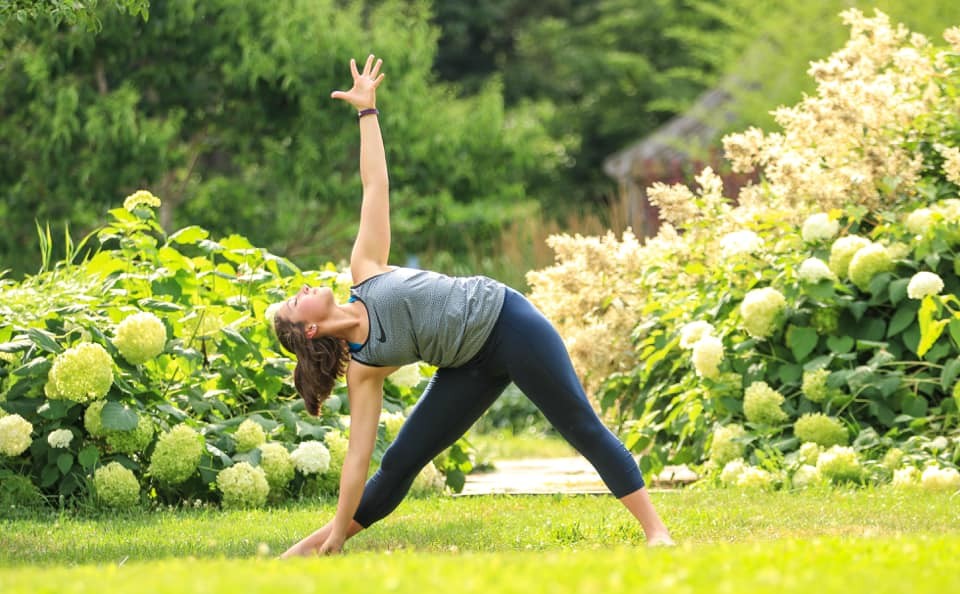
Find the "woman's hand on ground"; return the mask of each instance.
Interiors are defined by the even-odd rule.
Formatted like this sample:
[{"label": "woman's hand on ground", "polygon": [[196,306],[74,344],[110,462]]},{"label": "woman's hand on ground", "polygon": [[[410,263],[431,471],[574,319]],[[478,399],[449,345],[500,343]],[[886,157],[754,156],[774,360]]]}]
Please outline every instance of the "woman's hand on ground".
[{"label": "woman's hand on ground", "polygon": [[344,537],[338,537],[337,535],[331,534],[327,539],[317,550],[317,554],[322,555],[326,555],[339,554],[342,550],[343,545],[345,541]]},{"label": "woman's hand on ground", "polygon": [[374,63],[374,55],[370,54],[367,59],[362,73],[358,71],[356,61],[351,58],[350,65],[353,81],[353,87],[347,91],[335,91],[331,93],[331,98],[344,100],[359,110],[376,108],[376,90],[382,81],[385,75],[379,72],[383,61],[378,59]]}]

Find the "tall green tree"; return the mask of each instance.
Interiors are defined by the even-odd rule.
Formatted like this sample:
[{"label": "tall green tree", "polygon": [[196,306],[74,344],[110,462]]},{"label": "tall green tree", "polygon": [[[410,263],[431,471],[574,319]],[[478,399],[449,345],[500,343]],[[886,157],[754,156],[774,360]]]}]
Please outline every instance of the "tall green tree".
[{"label": "tall green tree", "polygon": [[501,86],[490,81],[477,94],[459,98],[449,84],[436,82],[432,74],[438,31],[430,25],[429,3],[388,0],[371,9],[363,1],[287,0],[269,4],[252,0],[167,0],[152,2],[149,22],[141,22],[106,6],[96,12],[104,26],[97,36],[83,29],[39,23],[7,23],[0,31],[0,153],[0,213],[9,231],[0,238],[0,267],[28,271],[35,261],[34,220],[71,224],[78,232],[95,226],[105,208],[137,188],[148,187],[164,200],[162,223],[169,228],[195,222],[221,233],[236,231],[307,266],[346,255],[355,230],[360,189],[355,115],[328,95],[349,82],[348,60],[374,51],[385,60],[386,79],[380,99],[391,174],[397,254],[416,254],[443,249],[459,253],[496,235],[502,224],[535,207],[523,180],[553,166],[555,152],[540,123],[510,121],[504,109]]},{"label": "tall green tree", "polygon": [[[98,30],[101,24],[97,14],[98,0],[75,1],[67,0],[5,0],[0,5],[0,25],[8,20],[14,20],[20,23],[25,23],[31,21],[46,21],[55,25],[66,23],[70,25],[80,25],[91,31]],[[140,15],[145,21],[148,17],[149,0],[113,0],[113,5],[118,9],[127,12],[132,15]]]}]

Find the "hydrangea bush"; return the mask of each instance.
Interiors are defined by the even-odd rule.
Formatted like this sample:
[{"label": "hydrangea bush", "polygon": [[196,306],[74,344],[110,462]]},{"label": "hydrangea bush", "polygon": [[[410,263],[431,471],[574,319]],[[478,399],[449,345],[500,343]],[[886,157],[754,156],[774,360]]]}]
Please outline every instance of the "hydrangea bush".
[{"label": "hydrangea bush", "polygon": [[[349,428],[344,384],[339,383],[317,417],[308,416],[292,382],[293,359],[280,349],[267,319],[267,309],[306,283],[331,287],[342,301],[347,299],[351,279],[331,265],[319,271],[305,271],[236,235],[215,239],[195,225],[167,235],[156,221],[160,200],[144,189],[126,198],[124,207],[110,211],[112,221],[76,246],[67,245],[67,257],[59,263],[47,260],[43,272],[19,282],[0,279],[0,472],[29,482],[46,502],[89,502],[111,507],[178,504],[197,500],[235,506],[256,506],[296,498],[337,495]],[[404,420],[401,412],[417,401],[432,368],[413,364],[386,379],[383,424],[372,462],[373,470]],[[461,441],[448,451],[438,469],[440,479],[458,490],[474,458],[468,443]]]},{"label": "hydrangea bush", "polygon": [[766,132],[754,128],[723,139],[733,170],[756,173],[757,181],[726,197],[720,177],[707,168],[695,177],[696,186],[654,184],[647,193],[663,221],[658,234],[643,243],[627,231],[622,238],[552,236],[556,264],[528,274],[534,300],[561,330],[578,372],[608,418],[619,427],[629,448],[642,453],[643,470],[655,471],[667,463],[692,463],[722,484],[779,487],[810,486],[827,482],[905,482],[910,467],[920,473],[929,466],[954,469],[960,461],[960,256],[960,26],[945,31],[946,47],[893,23],[881,12],[869,17],[854,9],[841,14],[852,33],[846,46],[809,68],[818,89],[797,104],[774,112],[781,130]]}]

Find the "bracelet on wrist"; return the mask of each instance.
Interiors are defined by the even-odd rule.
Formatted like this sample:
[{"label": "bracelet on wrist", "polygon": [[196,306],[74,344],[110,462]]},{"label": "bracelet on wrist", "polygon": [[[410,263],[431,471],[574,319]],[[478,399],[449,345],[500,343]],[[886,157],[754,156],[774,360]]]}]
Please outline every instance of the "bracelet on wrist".
[{"label": "bracelet on wrist", "polygon": [[367,115],[378,115],[379,113],[378,109],[374,108],[370,108],[366,109],[358,111],[358,119],[359,119]]}]

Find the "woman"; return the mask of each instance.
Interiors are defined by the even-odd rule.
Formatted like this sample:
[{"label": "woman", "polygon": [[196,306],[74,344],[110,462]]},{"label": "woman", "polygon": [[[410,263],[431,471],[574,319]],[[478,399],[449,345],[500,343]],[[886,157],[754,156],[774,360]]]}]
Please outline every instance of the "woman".
[{"label": "woman", "polygon": [[[543,412],[556,429],[597,468],[608,487],[641,523],[649,544],[672,544],[668,531],[654,510],[635,461],[618,439],[601,423],[588,401],[560,337],[547,320],[522,295],[487,277],[453,278],[431,272],[388,266],[390,235],[387,168],[376,106],[376,90],[385,76],[379,72],[383,62],[370,55],[361,73],[352,59],[353,88],[332,93],[333,98],[346,101],[358,110],[361,141],[360,168],[363,190],[360,225],[349,266],[355,283],[349,303],[337,304],[330,288],[303,288],[276,311],[275,328],[282,345],[298,357],[294,381],[310,413],[314,415],[340,375],[346,374],[351,416],[348,450],[342,469],[339,499],[334,519],[287,550],[282,556],[339,553],[346,539],[389,514],[402,501],[419,470],[466,432],[512,380]],[[422,359],[439,368],[369,482],[365,483],[378,428],[384,378],[400,366]]]}]

